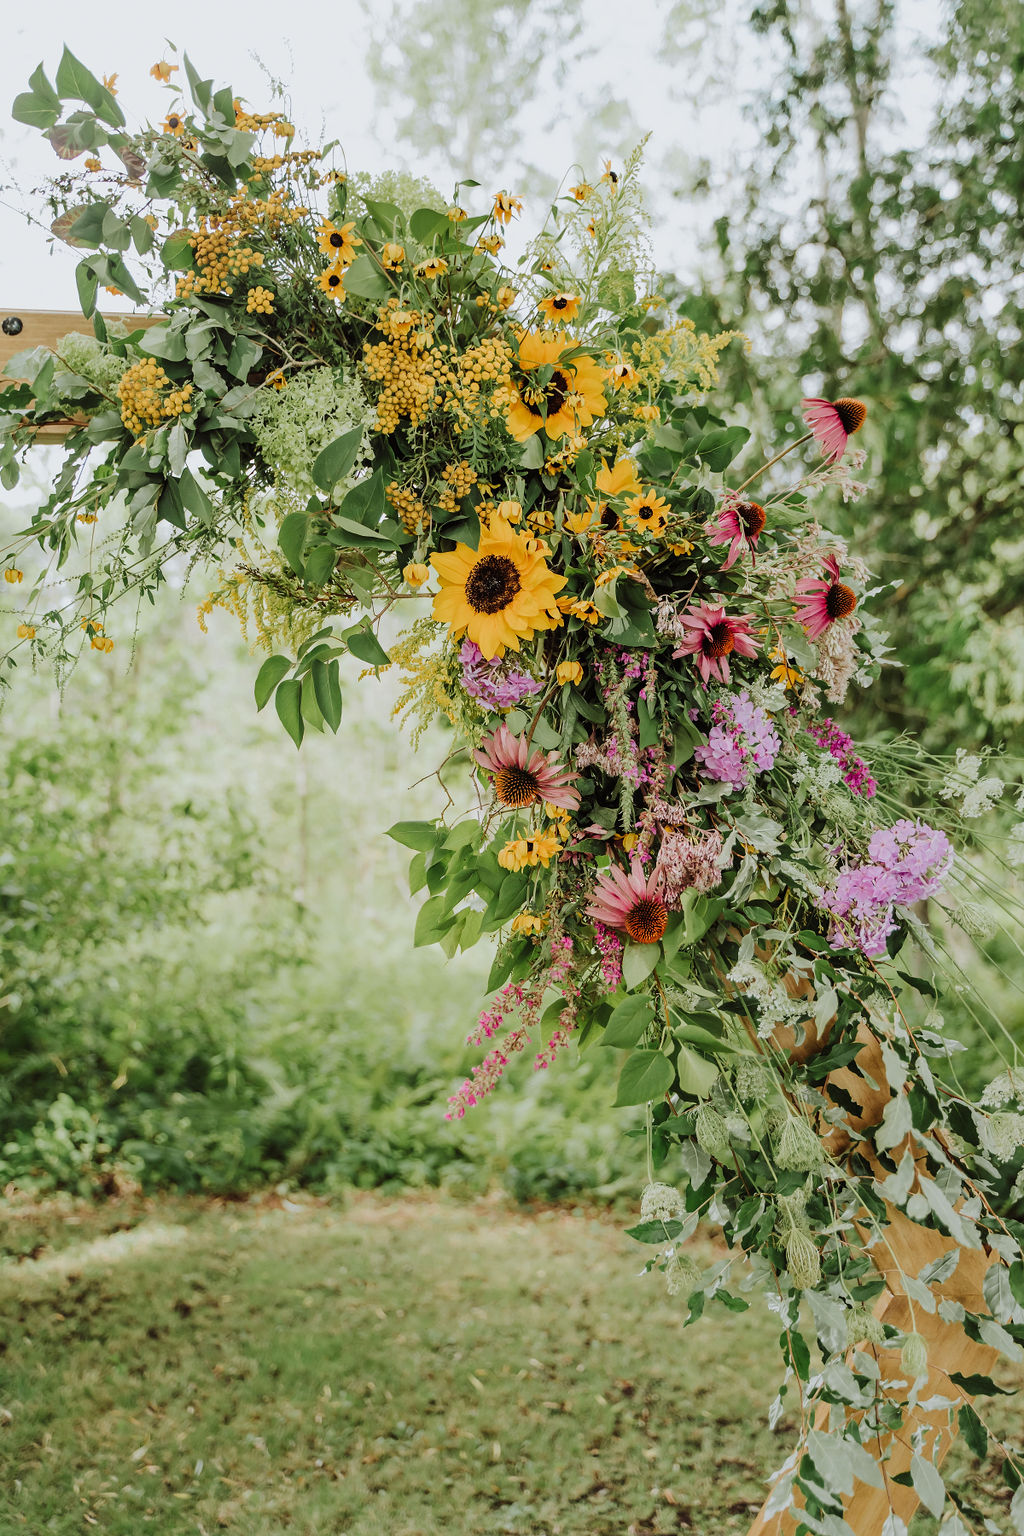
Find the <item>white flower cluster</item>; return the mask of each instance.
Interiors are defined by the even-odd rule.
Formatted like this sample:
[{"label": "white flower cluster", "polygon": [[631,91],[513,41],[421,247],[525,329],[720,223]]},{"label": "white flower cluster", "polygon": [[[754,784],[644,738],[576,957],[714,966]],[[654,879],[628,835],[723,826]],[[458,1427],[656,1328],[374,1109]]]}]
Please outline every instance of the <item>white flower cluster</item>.
[{"label": "white flower cluster", "polygon": [[756,1002],[760,1015],[757,1031],[759,1038],[769,1038],[780,1024],[808,1018],[808,1001],[791,997],[783,984],[770,979],[761,965],[754,961],[740,960],[728,975],[728,979],[740,994]]},{"label": "white flower cluster", "polygon": [[969,753],[963,749],[958,749],[954,764],[948,772],[940,790],[941,797],[949,802],[960,798],[959,812],[964,819],[973,819],[987,812],[1001,797],[1005,788],[1003,781],[996,776],[978,777],[984,762],[981,756]]},{"label": "white flower cluster", "polygon": [[842,782],[842,771],[838,762],[828,754],[821,753],[813,763],[804,752],[795,755],[794,765],[810,797],[816,800],[822,798],[837,785]]}]

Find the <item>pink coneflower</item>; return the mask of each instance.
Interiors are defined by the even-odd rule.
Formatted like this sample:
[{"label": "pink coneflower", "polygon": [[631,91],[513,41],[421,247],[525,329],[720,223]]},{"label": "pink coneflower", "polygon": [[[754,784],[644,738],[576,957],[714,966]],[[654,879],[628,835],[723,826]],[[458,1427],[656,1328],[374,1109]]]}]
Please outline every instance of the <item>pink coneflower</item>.
[{"label": "pink coneflower", "polygon": [[840,569],[837,557],[830,553],[823,562],[827,577],[819,578],[804,578],[796,583],[795,592],[798,603],[795,617],[803,626],[809,639],[815,640],[833,623],[852,614],[857,605],[857,597],[851,588],[840,581]]},{"label": "pink coneflower", "polygon": [[742,551],[755,549],[759,535],[765,527],[766,515],[762,505],[752,501],[726,501],[720,509],[716,520],[708,525],[709,542],[712,546],[730,544],[729,552],[722,569],[729,570]]},{"label": "pink coneflower", "polygon": [[501,804],[511,809],[520,810],[541,801],[572,811],[578,808],[580,795],[570,784],[578,776],[565,768],[554,751],[546,754],[540,751],[530,753],[525,736],[515,736],[504,722],[483,742],[480,750],[474,751],[473,757],[480,766],[493,775],[495,794]]},{"label": "pink coneflower", "polygon": [[813,433],[826,460],[831,463],[837,463],[842,459],[849,437],[861,427],[866,417],[867,409],[862,401],[852,398],[842,398],[833,402],[820,398],[811,397],[802,400],[804,420]]},{"label": "pink coneflower", "polygon": [[586,911],[594,921],[624,931],[633,942],[643,944],[659,942],[665,933],[668,920],[668,910],[662,898],[662,876],[657,871],[646,877],[639,864],[634,862],[628,874],[617,865],[598,874],[592,898]]},{"label": "pink coneflower", "polygon": [[674,660],[687,654],[696,656],[698,669],[705,684],[712,675],[726,685],[731,679],[728,657],[734,651],[741,656],[754,657],[758,650],[750,631],[753,615],[743,615],[733,618],[727,617],[724,607],[703,603],[691,607],[679,617],[679,623],[688,633],[673,653]]}]

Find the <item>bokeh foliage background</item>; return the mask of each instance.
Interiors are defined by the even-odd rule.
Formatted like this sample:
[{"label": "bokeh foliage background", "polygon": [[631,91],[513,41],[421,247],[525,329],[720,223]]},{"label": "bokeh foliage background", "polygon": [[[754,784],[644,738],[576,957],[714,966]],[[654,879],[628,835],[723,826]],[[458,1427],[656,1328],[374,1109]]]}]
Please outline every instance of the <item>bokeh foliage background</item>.
[{"label": "bokeh foliage background", "polygon": [[[468,1064],[461,1050],[488,963],[476,952],[448,966],[434,951],[413,951],[403,852],[381,835],[393,820],[434,813],[438,795],[416,759],[390,719],[392,684],[349,685],[339,738],[307,740],[300,754],[250,703],[255,664],[222,614],[204,639],[192,616],[211,574],[197,573],[185,594],[172,587],[140,617],[133,662],[89,652],[59,699],[49,677],[23,678],[3,716],[0,743],[0,1183],[98,1193],[137,1184],[234,1193],[264,1184],[504,1186],[516,1196],[547,1198],[636,1187],[642,1159],[611,1114],[615,1061],[599,1049],[549,1075],[520,1070],[475,1120],[446,1126],[443,1101]],[[861,734],[916,732],[938,751],[984,743],[1020,754],[1024,718],[1022,305],[1019,216],[1024,182],[1024,14],[1014,0],[960,0],[922,33],[916,0],[739,0],[726,6],[653,2],[647,48],[672,87],[746,116],[738,164],[661,133],[648,152],[652,212],[685,205],[693,234],[663,284],[670,301],[707,327],[744,329],[752,350],[731,349],[722,390],[754,432],[750,466],[794,432],[802,393],[854,393],[869,401],[867,497],[835,515],[837,527],[889,586],[873,600],[901,665],[853,706]],[[644,134],[644,104],[617,94],[613,50],[594,50],[582,0],[400,0],[376,16],[366,67],[395,110],[397,157],[413,169],[510,185],[538,208],[575,155],[591,178]],[[980,1082],[990,1063],[966,1016],[956,1019]],[[1023,1017],[1013,976],[995,981],[1017,1035]],[[1014,957],[996,942],[990,956],[1012,971]],[[539,125],[549,151],[530,158]],[[25,503],[0,512],[17,526]]]}]

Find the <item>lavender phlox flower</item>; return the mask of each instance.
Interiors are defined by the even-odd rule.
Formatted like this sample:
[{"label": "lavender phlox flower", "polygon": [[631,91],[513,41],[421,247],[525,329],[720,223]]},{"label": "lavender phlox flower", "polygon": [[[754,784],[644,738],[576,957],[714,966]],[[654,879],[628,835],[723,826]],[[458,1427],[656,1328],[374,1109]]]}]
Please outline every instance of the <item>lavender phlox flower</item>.
[{"label": "lavender phlox flower", "polygon": [[773,766],[781,744],[770,717],[764,709],[752,702],[745,689],[737,694],[717,698],[712,711],[713,723],[707,743],[696,746],[695,755],[709,778],[731,784],[738,789],[746,787],[753,772],[764,772]]},{"label": "lavender phlox flower", "polygon": [[459,649],[463,675],[463,685],[467,693],[495,711],[511,709],[523,699],[540,691],[541,683],[525,673],[515,671],[509,659],[496,657],[488,661],[476,643],[467,638]]},{"label": "lavender phlox flower", "polygon": [[819,904],[835,918],[828,936],[833,948],[856,946],[867,956],[884,955],[887,938],[896,930],[895,905],[906,907],[937,893],[953,861],[953,848],[943,831],[904,817],[891,828],[875,831],[868,844],[868,862],[840,869],[834,891],[823,892]]}]

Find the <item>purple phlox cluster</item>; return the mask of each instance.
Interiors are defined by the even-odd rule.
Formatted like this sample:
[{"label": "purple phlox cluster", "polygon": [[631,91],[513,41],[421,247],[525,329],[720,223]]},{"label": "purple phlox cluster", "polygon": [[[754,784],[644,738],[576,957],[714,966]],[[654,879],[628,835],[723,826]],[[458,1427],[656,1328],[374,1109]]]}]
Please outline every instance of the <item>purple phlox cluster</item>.
[{"label": "purple phlox cluster", "polygon": [[874,832],[868,844],[868,861],[855,866],[845,866],[839,874],[834,892],[823,892],[820,905],[834,917],[828,936],[833,948],[856,946],[866,955],[874,957],[885,953],[886,940],[896,929],[895,905],[906,907],[937,893],[953,859],[953,849],[946,834],[923,823],[901,818],[892,828]]},{"label": "purple phlox cluster", "polygon": [[465,691],[492,710],[503,710],[512,708],[524,698],[540,691],[541,684],[526,673],[516,671],[508,660],[496,657],[488,661],[476,643],[467,638],[459,649]]},{"label": "purple phlox cluster", "polygon": [[875,796],[878,784],[870,774],[866,763],[853,750],[853,740],[831,719],[826,719],[819,724],[812,723],[807,726],[808,732],[818,745],[827,750],[841,768],[844,780],[852,792],[866,799]]},{"label": "purple phlox cluster", "polygon": [[753,772],[764,772],[773,766],[781,744],[770,717],[764,709],[752,702],[746,690],[734,695],[718,697],[712,709],[713,724],[707,742],[696,747],[695,755],[709,778],[728,783],[739,789],[746,787]]}]

